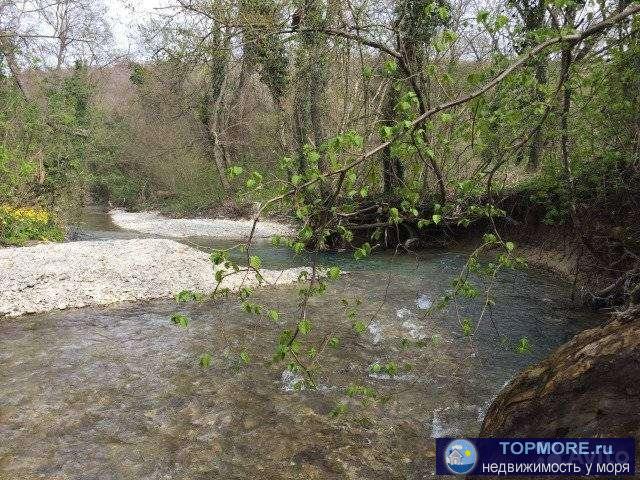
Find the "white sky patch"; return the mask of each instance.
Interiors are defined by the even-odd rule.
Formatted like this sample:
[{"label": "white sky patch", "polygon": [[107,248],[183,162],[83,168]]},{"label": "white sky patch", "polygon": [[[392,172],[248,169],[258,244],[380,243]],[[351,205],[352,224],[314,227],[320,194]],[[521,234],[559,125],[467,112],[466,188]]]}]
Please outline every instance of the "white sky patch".
[{"label": "white sky patch", "polygon": [[138,29],[139,25],[145,24],[151,17],[160,13],[162,8],[172,3],[166,0],[107,0],[104,2],[108,5],[110,19],[115,45],[118,50],[125,52],[134,52],[138,44],[139,34]]}]

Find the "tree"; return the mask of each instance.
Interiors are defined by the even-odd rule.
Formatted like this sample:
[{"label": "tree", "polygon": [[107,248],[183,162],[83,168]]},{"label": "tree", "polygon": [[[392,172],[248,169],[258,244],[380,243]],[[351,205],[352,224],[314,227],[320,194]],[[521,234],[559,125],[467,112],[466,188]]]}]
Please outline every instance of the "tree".
[{"label": "tree", "polygon": [[[528,51],[534,46],[538,44],[541,33],[546,24],[546,9],[544,0],[510,0],[509,5],[515,8],[520,17],[521,23],[514,45],[516,52],[522,54]],[[537,84],[533,86],[532,99],[538,103],[543,102],[544,96],[541,90],[546,86],[548,65],[546,53],[538,56],[533,63],[532,67]],[[528,156],[528,168],[535,171],[539,166],[542,143],[542,129],[537,129],[531,138]]]},{"label": "tree", "polygon": [[[388,126],[393,125],[398,117],[396,111],[401,94],[409,88],[416,96],[420,113],[426,112],[431,106],[430,82],[425,72],[437,33],[449,24],[450,12],[450,5],[444,1],[420,0],[398,0],[395,4],[394,34],[396,41],[396,49],[400,57],[401,69],[391,64],[389,70],[393,82],[388,89],[383,112],[383,120]],[[383,151],[383,175],[385,192],[389,193],[402,184],[404,173],[402,161],[394,155],[390,146]],[[424,166],[425,178],[427,168],[431,168],[437,180],[441,201],[446,201],[446,189],[441,170],[432,157],[428,155],[428,161]],[[425,137],[425,145],[430,144],[429,139]]]}]

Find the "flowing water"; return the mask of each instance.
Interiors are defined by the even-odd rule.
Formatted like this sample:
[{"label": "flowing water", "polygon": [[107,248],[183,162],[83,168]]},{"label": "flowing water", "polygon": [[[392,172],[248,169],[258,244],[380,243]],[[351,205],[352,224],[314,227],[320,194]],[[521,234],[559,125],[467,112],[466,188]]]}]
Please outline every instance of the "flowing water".
[{"label": "flowing water", "polygon": [[[490,400],[520,370],[543,357],[576,332],[595,324],[599,318],[571,309],[568,286],[549,275],[535,272],[506,273],[499,278],[498,303],[471,341],[462,335],[458,318],[479,312],[477,303],[427,316],[424,311],[445,289],[465,259],[461,253],[427,253],[419,257],[378,255],[359,264],[342,255],[322,257],[324,263],[338,263],[351,272],[330,286],[328,295],[310,301],[310,317],[320,333],[332,332],[341,337],[341,347],[324,351],[318,390],[295,390],[296,377],[281,364],[269,364],[282,326],[244,312],[234,299],[183,306],[164,301],[67,311],[1,320],[0,344],[0,479],[229,479],[424,478],[434,476],[434,436],[475,436]],[[294,321],[298,305],[295,287],[261,289],[255,300],[281,310],[280,324]],[[85,215],[77,239],[127,238],[140,235],[116,231],[102,212]],[[309,262],[283,251],[258,245],[266,267],[273,268]],[[340,303],[341,298],[361,300],[358,316],[369,324],[365,334],[355,335]],[[345,388],[353,384],[373,386],[377,393],[375,400],[365,401],[345,397]],[[396,376],[370,372],[370,365],[394,361],[401,367]],[[173,325],[168,318],[178,310],[192,318],[187,330]],[[232,245],[190,238],[184,242],[206,249]],[[524,336],[531,343],[531,353],[517,353],[513,346]],[[210,368],[202,368],[197,361],[205,351],[213,356]],[[347,412],[335,418],[329,414],[340,401],[349,407]],[[251,356],[246,366],[237,355],[243,349]]]}]

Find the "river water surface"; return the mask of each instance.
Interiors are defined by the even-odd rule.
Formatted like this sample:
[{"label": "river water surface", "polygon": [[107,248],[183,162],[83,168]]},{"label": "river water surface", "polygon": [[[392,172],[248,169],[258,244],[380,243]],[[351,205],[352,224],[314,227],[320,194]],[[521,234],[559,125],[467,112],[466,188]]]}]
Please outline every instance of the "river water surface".
[{"label": "river water surface", "polygon": [[[341,338],[340,348],[324,351],[318,390],[295,391],[296,377],[282,364],[270,364],[280,330],[294,321],[297,308],[296,287],[268,288],[257,292],[255,301],[281,310],[280,325],[244,312],[236,300],[183,305],[162,301],[66,311],[0,321],[0,479],[179,479],[190,480],[221,479],[432,478],[435,464],[433,436],[475,436],[490,400],[519,370],[540,359],[577,332],[595,324],[599,319],[571,308],[569,286],[547,274],[536,272],[506,273],[500,277],[496,307],[471,340],[462,335],[458,318],[479,313],[477,303],[427,316],[424,309],[445,291],[465,259],[458,253],[426,253],[419,257],[378,255],[358,264],[346,256],[323,256],[324,263],[337,263],[352,273],[331,284],[327,296],[311,300],[309,316],[318,329],[309,338],[331,332]],[[141,235],[116,230],[103,212],[85,214],[77,239],[133,238]],[[310,260],[264,246],[257,247],[267,269],[304,264]],[[364,335],[354,334],[340,300],[361,301],[357,316],[368,324]],[[345,396],[345,388],[353,384],[373,386],[377,397],[365,402]],[[372,373],[370,367],[375,363],[396,362],[401,370],[394,376]],[[171,324],[170,316],[180,310],[192,319],[186,330]],[[205,249],[232,245],[200,238],[182,240]],[[529,353],[517,353],[514,347],[524,336],[532,347]],[[204,352],[212,355],[211,367],[203,369],[197,360]],[[337,418],[329,414],[341,402],[349,409]],[[240,350],[250,355],[248,366],[237,357]]]}]

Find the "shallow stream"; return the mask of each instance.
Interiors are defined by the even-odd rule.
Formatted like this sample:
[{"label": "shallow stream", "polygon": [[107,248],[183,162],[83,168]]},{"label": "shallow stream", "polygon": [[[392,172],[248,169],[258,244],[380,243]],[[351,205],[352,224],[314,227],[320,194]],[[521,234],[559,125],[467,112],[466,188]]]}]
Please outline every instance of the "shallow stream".
[{"label": "shallow stream", "polygon": [[[490,400],[519,370],[540,359],[577,332],[599,322],[598,318],[572,308],[569,286],[542,272],[506,273],[500,277],[496,307],[471,340],[462,335],[458,318],[479,313],[477,303],[427,316],[424,309],[444,291],[464,261],[463,253],[426,253],[419,257],[379,255],[358,264],[345,255],[325,256],[322,262],[339,264],[351,273],[332,283],[326,296],[311,300],[310,315],[319,332],[340,335],[341,347],[324,352],[318,390],[294,391],[295,377],[281,364],[269,364],[281,328],[295,319],[297,304],[296,287],[268,288],[257,293],[256,301],[281,310],[280,326],[244,312],[236,300],[180,306],[164,301],[75,310],[1,320],[0,340],[0,479],[223,479],[432,478],[435,464],[432,436],[475,436]],[[141,235],[116,230],[102,211],[91,211],[81,221],[76,239],[134,238]],[[257,247],[267,269],[306,263],[310,260],[265,245]],[[358,316],[369,324],[365,334],[355,335],[340,303],[341,298],[362,300]],[[345,397],[345,389],[351,384],[368,385],[376,389],[376,400],[364,401]],[[402,370],[395,376],[370,373],[371,364],[396,362]],[[178,310],[192,318],[187,330],[173,325],[168,318]],[[206,249],[231,246],[197,237],[182,241]],[[530,353],[517,353],[514,347],[523,336],[532,345]],[[213,356],[210,368],[202,368],[197,361],[205,351]],[[336,418],[328,414],[342,401],[349,410]],[[237,356],[244,349],[251,361],[247,366]]]}]

